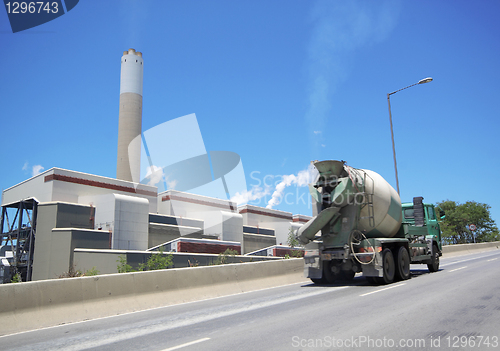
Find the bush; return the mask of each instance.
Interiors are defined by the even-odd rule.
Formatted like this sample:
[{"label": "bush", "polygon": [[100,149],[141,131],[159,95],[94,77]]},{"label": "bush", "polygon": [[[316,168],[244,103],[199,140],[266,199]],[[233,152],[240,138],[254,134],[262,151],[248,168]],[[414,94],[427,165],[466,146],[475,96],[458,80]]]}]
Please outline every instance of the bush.
[{"label": "bush", "polygon": [[150,256],[145,264],[139,264],[139,271],[158,270],[162,269],[166,269],[173,266],[173,255],[171,254],[163,255],[163,250],[160,246],[159,253],[154,253]]},{"label": "bush", "polygon": [[10,282],[13,283],[18,283],[22,282],[22,279],[20,273],[17,272],[12,278]]},{"label": "bush", "polygon": [[134,271],[131,265],[127,264],[127,259],[125,255],[119,255],[118,258],[117,263],[118,261],[117,269],[118,273],[123,273],[132,272]]},{"label": "bush", "polygon": [[120,255],[117,260],[118,264],[117,267],[118,273],[123,273],[141,271],[148,271],[153,270],[166,269],[173,266],[173,255],[171,254],[164,255],[161,247],[157,253],[152,253],[145,263],[140,263],[137,270],[127,263],[126,255]]},{"label": "bush", "polygon": [[82,271],[78,270],[77,271],[73,265],[69,270],[69,271],[62,274],[57,277],[60,278],[70,278],[77,277],[90,276],[94,276],[100,274],[99,270],[97,270],[95,266],[88,270],[83,273]]},{"label": "bush", "polygon": [[87,276],[95,276],[100,274],[100,271],[96,269],[95,265],[94,267],[93,267],[89,270],[88,270],[82,275]]},{"label": "bush", "polygon": [[227,262],[229,257],[233,257],[239,253],[235,250],[229,249],[229,248],[224,251],[224,252],[219,254],[217,258],[213,263],[215,265],[219,265],[229,263]]}]

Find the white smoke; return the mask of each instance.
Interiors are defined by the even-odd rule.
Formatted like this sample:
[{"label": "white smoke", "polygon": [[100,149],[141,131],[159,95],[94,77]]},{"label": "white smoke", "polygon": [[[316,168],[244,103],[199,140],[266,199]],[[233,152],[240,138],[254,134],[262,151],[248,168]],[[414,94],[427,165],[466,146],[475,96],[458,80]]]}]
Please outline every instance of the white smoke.
[{"label": "white smoke", "polygon": [[168,180],[166,181],[167,185],[167,189],[170,190],[174,190],[178,182],[177,180],[168,181]]},{"label": "white smoke", "polygon": [[272,197],[265,208],[273,209],[272,208],[280,203],[286,188],[292,185],[296,185],[298,187],[303,187],[313,182],[316,177],[318,173],[315,167],[311,163],[307,170],[302,170],[296,174],[286,175],[282,175],[282,181],[276,185],[275,191],[273,192]]},{"label": "white smoke", "polygon": [[[40,165],[35,165],[31,167],[31,176],[33,177],[39,175],[44,169],[44,167]],[[25,173],[29,172],[29,162],[26,161],[21,169],[26,172]]]},{"label": "white smoke", "polygon": [[258,200],[270,194],[270,188],[268,187],[263,188],[259,186],[253,186],[252,189],[243,191],[242,193],[238,192],[232,197],[231,196],[231,201],[235,202],[239,205],[249,203],[247,202]]},{"label": "white smoke", "polygon": [[153,165],[149,167],[147,167],[146,177],[144,178],[149,180],[148,181],[147,185],[154,186],[163,181],[164,175],[163,169],[164,168]]},{"label": "white smoke", "polygon": [[40,165],[34,165],[32,168],[32,175],[33,177],[41,173],[44,169],[45,168]]}]

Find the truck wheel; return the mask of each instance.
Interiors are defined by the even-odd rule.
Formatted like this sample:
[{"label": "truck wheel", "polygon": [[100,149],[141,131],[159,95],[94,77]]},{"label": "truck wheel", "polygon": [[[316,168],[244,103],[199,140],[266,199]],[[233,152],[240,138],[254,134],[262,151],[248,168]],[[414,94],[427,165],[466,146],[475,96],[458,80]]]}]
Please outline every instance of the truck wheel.
[{"label": "truck wheel", "polygon": [[438,247],[435,245],[433,245],[433,251],[431,261],[431,263],[427,265],[430,272],[437,272],[439,269],[439,258]]},{"label": "truck wheel", "polygon": [[408,251],[405,247],[401,246],[398,251],[396,261],[397,261],[396,268],[396,275],[397,279],[401,280],[405,280],[409,279],[410,275],[410,259]]},{"label": "truck wheel", "polygon": [[349,281],[353,280],[356,273],[354,271],[350,270],[346,271],[347,270],[342,270],[339,276],[339,278],[340,280]]},{"label": "truck wheel", "polygon": [[386,248],[387,249],[384,249],[382,253],[383,271],[383,277],[378,278],[379,283],[382,284],[389,284],[393,282],[395,274],[395,266],[394,257],[390,249]]},{"label": "truck wheel", "polygon": [[323,266],[323,278],[325,281],[325,283],[330,284],[334,283],[335,279],[336,279],[336,275],[331,269],[332,262],[330,261],[324,261]]},{"label": "truck wheel", "polygon": [[313,283],[318,284],[324,284],[327,282],[324,279],[324,277],[320,278],[310,278]]}]

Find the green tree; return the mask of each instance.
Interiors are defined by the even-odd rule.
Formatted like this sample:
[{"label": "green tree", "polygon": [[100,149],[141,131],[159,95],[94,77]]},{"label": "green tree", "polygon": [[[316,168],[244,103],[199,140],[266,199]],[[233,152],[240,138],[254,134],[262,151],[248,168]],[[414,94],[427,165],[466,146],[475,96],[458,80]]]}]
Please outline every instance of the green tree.
[{"label": "green tree", "polygon": [[[444,244],[462,244],[467,243],[496,241],[500,240],[500,236],[498,228],[495,223],[491,218],[490,213],[490,206],[486,204],[473,201],[469,201],[461,205],[455,201],[447,200],[437,203],[437,211],[444,211],[445,216],[439,220],[442,232],[442,236]],[[477,227],[475,231],[469,230],[469,224],[473,224]]]},{"label": "green tree", "polygon": [[290,227],[287,239],[287,244],[292,248],[291,255],[293,257],[302,257],[303,255],[303,251],[301,250],[295,250],[294,248],[299,247],[297,248],[302,248],[302,246],[297,238],[295,233],[292,227]]}]

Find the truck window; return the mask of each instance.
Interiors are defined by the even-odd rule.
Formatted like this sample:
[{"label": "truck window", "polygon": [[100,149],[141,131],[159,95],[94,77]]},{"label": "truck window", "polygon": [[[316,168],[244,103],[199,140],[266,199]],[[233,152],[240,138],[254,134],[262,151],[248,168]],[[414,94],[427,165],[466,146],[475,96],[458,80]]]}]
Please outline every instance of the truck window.
[{"label": "truck window", "polygon": [[435,214],[434,208],[430,207],[426,208],[428,209],[428,219],[430,220],[434,220],[436,219]]},{"label": "truck window", "polygon": [[404,217],[407,219],[413,219],[414,217],[414,209],[412,208],[408,208],[410,209],[405,209],[404,212]]}]

